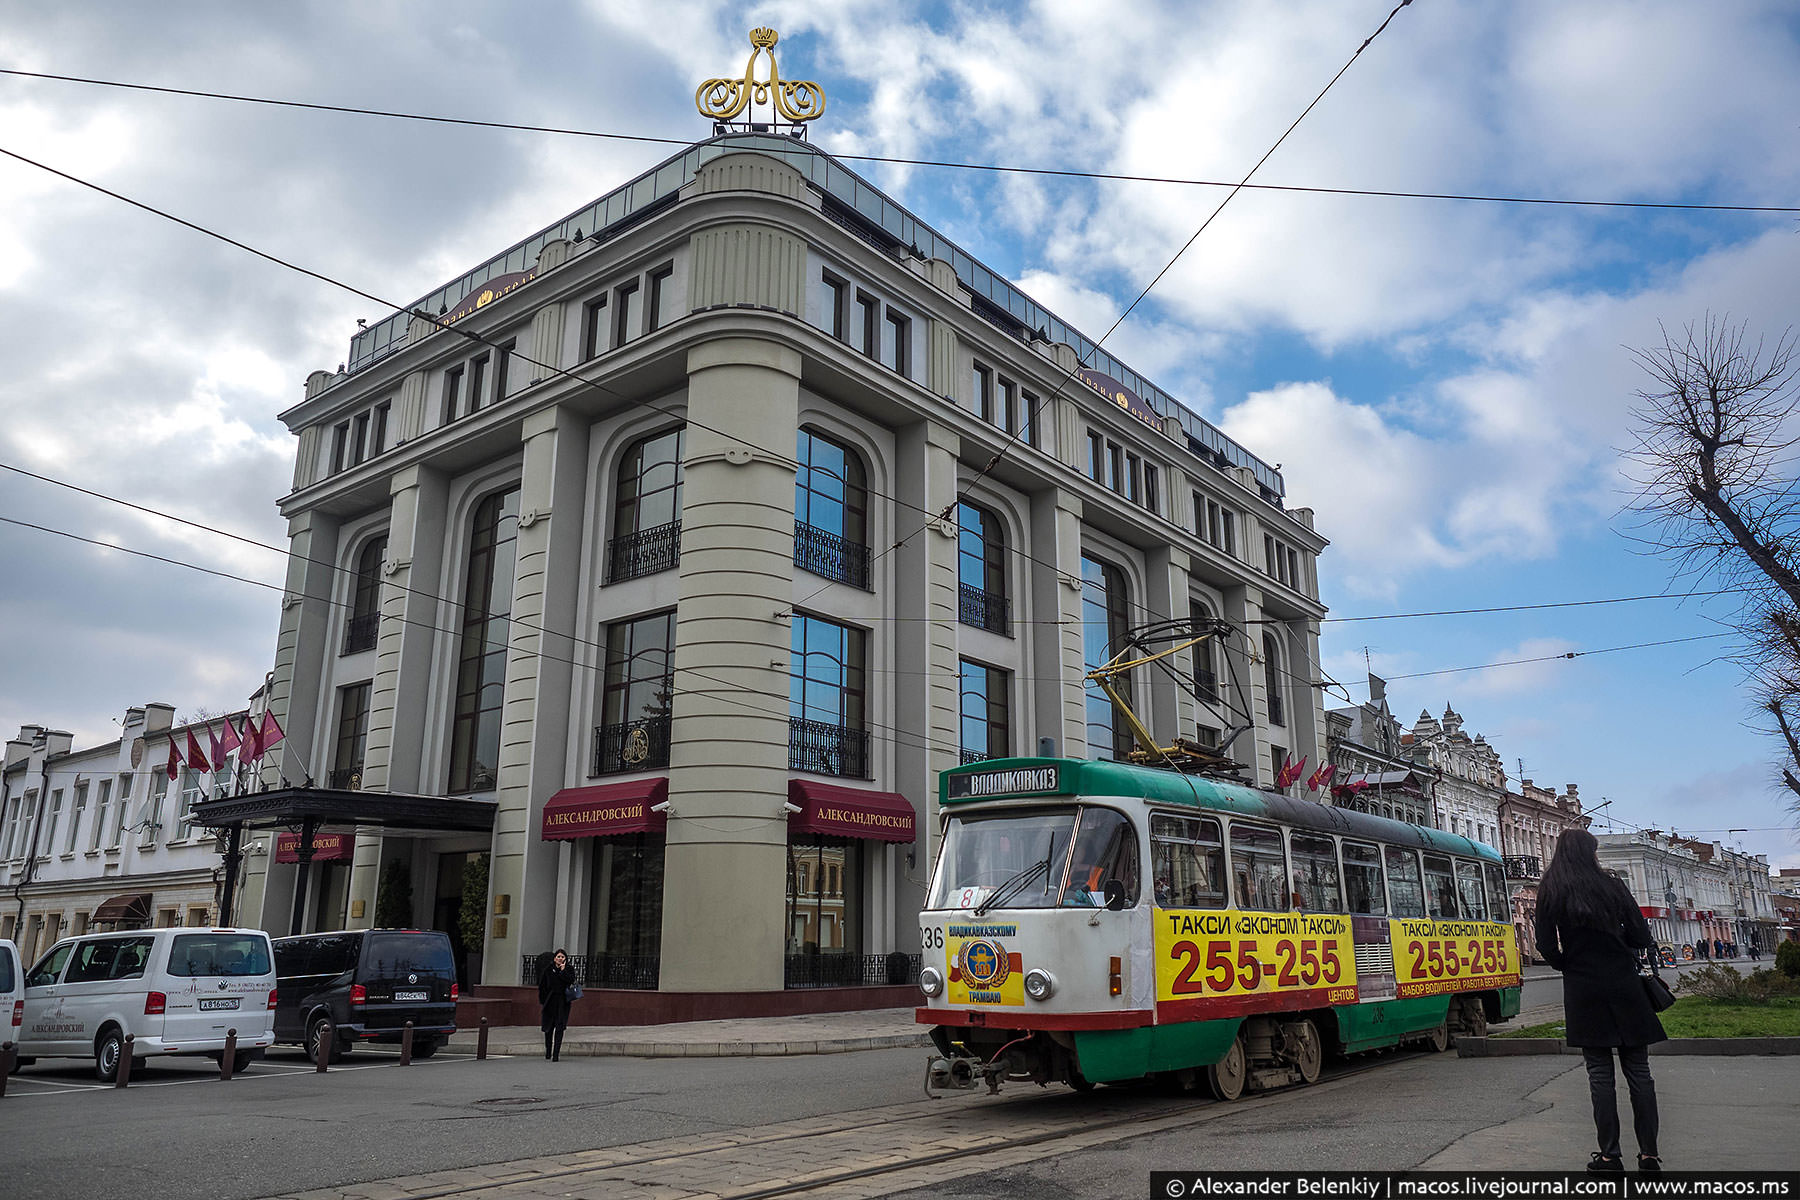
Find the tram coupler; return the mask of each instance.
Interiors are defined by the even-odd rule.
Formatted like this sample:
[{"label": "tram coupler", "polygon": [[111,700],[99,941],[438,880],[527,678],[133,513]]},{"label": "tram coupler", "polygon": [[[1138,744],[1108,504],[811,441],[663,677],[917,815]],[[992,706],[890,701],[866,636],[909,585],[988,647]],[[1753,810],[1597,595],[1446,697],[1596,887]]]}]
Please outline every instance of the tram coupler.
[{"label": "tram coupler", "polygon": [[929,1097],[937,1093],[972,1090],[985,1081],[991,1094],[997,1093],[1004,1068],[996,1064],[989,1064],[971,1056],[932,1056],[927,1062],[926,1091]]}]

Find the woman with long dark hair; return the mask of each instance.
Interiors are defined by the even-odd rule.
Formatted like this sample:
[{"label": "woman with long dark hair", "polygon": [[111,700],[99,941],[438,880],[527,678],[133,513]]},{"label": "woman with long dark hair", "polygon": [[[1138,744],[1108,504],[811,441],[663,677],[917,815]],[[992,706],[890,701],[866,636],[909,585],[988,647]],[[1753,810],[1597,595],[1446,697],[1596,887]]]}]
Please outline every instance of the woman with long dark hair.
[{"label": "woman with long dark hair", "polygon": [[1647,1047],[1667,1037],[1638,979],[1638,950],[1656,953],[1656,941],[1626,884],[1600,867],[1595,836],[1578,827],[1561,833],[1540,884],[1536,917],[1536,939],[1540,956],[1563,975],[1566,1042],[1583,1051],[1599,1145],[1587,1168],[1594,1172],[1622,1172],[1613,1057],[1615,1049],[1628,1086],[1641,1171],[1659,1171],[1657,1102],[1648,1062]]}]

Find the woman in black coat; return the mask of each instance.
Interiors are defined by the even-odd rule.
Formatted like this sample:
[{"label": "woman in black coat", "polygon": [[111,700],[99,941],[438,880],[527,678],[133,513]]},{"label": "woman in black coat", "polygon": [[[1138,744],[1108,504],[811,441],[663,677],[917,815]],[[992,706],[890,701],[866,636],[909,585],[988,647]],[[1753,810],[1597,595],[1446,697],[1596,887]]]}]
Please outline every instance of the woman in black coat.
[{"label": "woman in black coat", "polygon": [[1599,1145],[1589,1164],[1589,1171],[1622,1171],[1613,1059],[1615,1049],[1630,1092],[1640,1171],[1661,1170],[1657,1149],[1658,1117],[1654,1085],[1649,1070],[1647,1047],[1667,1037],[1640,983],[1637,950],[1657,951],[1654,937],[1625,883],[1600,868],[1595,837],[1582,828],[1563,831],[1540,885],[1536,919],[1536,941],[1544,961],[1563,973],[1566,1043],[1583,1050]]},{"label": "woman in black coat", "polygon": [[560,1051],[572,1004],[568,992],[576,983],[576,976],[565,950],[558,948],[553,955],[540,957],[538,975],[538,992],[542,1015],[540,1027],[544,1035],[546,1060],[560,1061]]}]

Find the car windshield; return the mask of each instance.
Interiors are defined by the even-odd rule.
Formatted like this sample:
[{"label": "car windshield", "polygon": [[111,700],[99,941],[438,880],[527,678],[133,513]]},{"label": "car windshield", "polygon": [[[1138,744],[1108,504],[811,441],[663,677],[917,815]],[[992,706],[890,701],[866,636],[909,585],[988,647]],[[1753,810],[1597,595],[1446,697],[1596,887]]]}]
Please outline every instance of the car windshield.
[{"label": "car windshield", "polygon": [[1076,820],[1076,809],[1065,808],[952,816],[947,824],[938,869],[926,907],[931,909],[1018,908],[1053,907],[1058,903],[1065,863]]}]

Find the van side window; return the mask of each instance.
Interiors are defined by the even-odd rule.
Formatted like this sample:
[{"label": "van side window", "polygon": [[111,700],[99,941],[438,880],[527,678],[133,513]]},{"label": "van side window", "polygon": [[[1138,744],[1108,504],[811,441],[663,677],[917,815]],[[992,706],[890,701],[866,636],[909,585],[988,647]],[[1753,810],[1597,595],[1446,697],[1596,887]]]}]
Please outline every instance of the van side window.
[{"label": "van side window", "polygon": [[1380,916],[1386,913],[1385,889],[1383,883],[1380,850],[1374,845],[1346,841],[1341,844],[1349,911],[1353,913]]},{"label": "van side window", "polygon": [[110,977],[121,943],[119,939],[106,938],[79,944],[76,948],[64,982],[70,984],[106,981]]},{"label": "van side window", "polygon": [[313,965],[316,938],[283,939],[274,943],[277,976],[284,978],[314,974]]},{"label": "van side window", "polygon": [[73,949],[73,943],[65,943],[55,947],[43,957],[28,975],[26,982],[27,987],[47,986],[56,983]]},{"label": "van side window", "polygon": [[142,977],[149,960],[154,941],[153,937],[143,936],[117,940],[118,952],[114,958],[110,979],[119,980]]},{"label": "van side window", "polygon": [[1425,914],[1424,900],[1418,856],[1415,851],[1395,846],[1386,846],[1385,856],[1392,915],[1397,918],[1422,918]]},{"label": "van side window", "polygon": [[315,950],[308,973],[320,975],[337,975],[355,969],[363,937],[360,933],[346,933],[319,937],[315,942]]},{"label": "van side window", "polygon": [[1435,919],[1447,919],[1454,920],[1460,918],[1456,887],[1450,859],[1446,856],[1427,854],[1423,856],[1430,915]]}]

